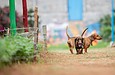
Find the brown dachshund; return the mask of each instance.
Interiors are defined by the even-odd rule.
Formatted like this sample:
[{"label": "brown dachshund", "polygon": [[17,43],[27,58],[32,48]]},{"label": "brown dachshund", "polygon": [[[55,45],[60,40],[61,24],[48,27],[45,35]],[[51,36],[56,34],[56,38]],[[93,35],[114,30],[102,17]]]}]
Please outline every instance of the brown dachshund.
[{"label": "brown dachshund", "polygon": [[78,36],[78,37],[75,38],[75,48],[77,53],[75,54],[82,54],[83,47],[84,43],[83,41],[83,37]]},{"label": "brown dachshund", "polygon": [[[82,43],[82,37],[85,32],[87,29],[84,30],[81,36],[77,37],[70,37],[67,32],[68,26],[66,28],[66,34],[68,38],[67,44],[68,44],[71,54],[73,54],[73,50],[75,46],[78,48],[81,48],[83,44]],[[76,38],[77,42],[79,45],[75,45],[75,40]],[[79,53],[79,52],[76,48],[77,53]]]},{"label": "brown dachshund", "polygon": [[[91,43],[95,40],[101,40],[103,38],[96,33],[94,33],[88,37],[84,38],[84,50],[86,54],[87,52],[87,48],[91,47],[89,46],[93,44]],[[83,52],[82,51],[82,53],[83,53]]]}]

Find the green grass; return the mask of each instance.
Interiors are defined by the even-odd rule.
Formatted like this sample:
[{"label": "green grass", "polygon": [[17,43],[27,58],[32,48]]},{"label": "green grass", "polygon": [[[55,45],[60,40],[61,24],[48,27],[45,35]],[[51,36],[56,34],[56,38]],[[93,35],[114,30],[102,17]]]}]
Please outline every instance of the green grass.
[{"label": "green grass", "polygon": [[104,41],[100,42],[95,46],[90,46],[91,50],[93,48],[104,48],[108,46],[109,46],[109,42],[102,42]]},{"label": "green grass", "polygon": [[50,45],[48,48],[48,50],[67,50],[68,48],[67,44],[60,44],[58,45]]},{"label": "green grass", "polygon": [[[50,45],[48,48],[48,50],[68,50],[68,45],[66,44],[60,44],[58,45]],[[110,44],[107,42],[102,42],[104,41],[100,42],[95,46],[90,46],[90,49],[95,48],[104,48],[108,46]]]}]

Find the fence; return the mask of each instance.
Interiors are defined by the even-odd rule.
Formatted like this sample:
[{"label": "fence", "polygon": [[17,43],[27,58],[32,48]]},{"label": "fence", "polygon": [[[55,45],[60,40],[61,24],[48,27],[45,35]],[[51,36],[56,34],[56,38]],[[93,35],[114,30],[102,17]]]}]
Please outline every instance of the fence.
[{"label": "fence", "polygon": [[[37,50],[40,50],[38,49],[37,48],[37,47],[38,42],[39,44],[38,39],[40,40],[39,38],[39,34],[40,34],[40,33],[39,29],[40,31],[39,26],[40,28],[38,21],[39,20],[38,11],[37,7],[35,7],[34,16],[34,27],[22,28],[11,29],[7,28],[8,29],[2,28],[0,31],[0,33],[4,35],[2,36],[3,38],[5,34],[5,36],[10,36],[10,31],[16,30],[17,32],[19,30],[24,31],[26,29],[30,30],[28,31],[30,32],[21,33],[23,32],[17,33],[17,34],[22,36],[30,38],[32,41],[33,39],[33,45],[34,43],[33,47],[34,45],[34,61],[38,60],[36,58]],[[40,35],[41,36],[43,36],[44,41],[42,42],[44,42],[43,45],[44,50],[47,50],[47,36],[46,38],[47,34],[47,29],[46,25],[43,25],[42,28],[44,30],[41,30],[42,34],[42,35]]]}]

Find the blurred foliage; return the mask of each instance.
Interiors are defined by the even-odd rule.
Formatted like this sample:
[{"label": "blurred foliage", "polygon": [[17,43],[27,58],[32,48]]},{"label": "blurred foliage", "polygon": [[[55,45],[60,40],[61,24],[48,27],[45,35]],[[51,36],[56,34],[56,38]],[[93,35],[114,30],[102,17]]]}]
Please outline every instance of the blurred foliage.
[{"label": "blurred foliage", "polygon": [[[3,30],[9,28],[10,28],[10,21],[9,14],[10,16],[10,11],[8,6],[1,8],[0,6],[0,36],[4,35],[5,33],[3,32],[7,32]],[[33,9],[30,9],[28,12],[28,21],[29,27],[33,27],[34,25],[34,13]],[[17,28],[23,28],[24,27],[23,22],[23,16],[20,16],[16,10],[16,24]],[[22,30],[18,30],[18,32],[22,32],[25,30],[20,29]]]},{"label": "blurred foliage", "polygon": [[[111,41],[111,16],[109,15],[108,15],[104,16],[104,17],[100,19],[101,29],[101,35],[103,38],[103,40],[108,42]],[[115,23],[115,19],[114,20],[114,25]],[[113,16],[115,17],[115,15]],[[115,33],[113,34],[115,35]],[[115,30],[115,27],[114,28]],[[114,37],[115,37],[115,36],[114,36]]]},{"label": "blurred foliage", "polygon": [[[33,27],[34,25],[34,10],[33,9],[29,9],[28,12],[28,22],[30,27]],[[38,15],[38,23],[41,24],[40,17]]]},{"label": "blurred foliage", "polygon": [[[33,41],[27,38],[20,36],[11,36],[7,37],[3,38],[5,39],[0,39],[1,43],[0,41],[0,66],[1,66],[5,65],[10,64],[21,62],[32,62],[33,61],[34,53],[34,48]],[[42,45],[40,44],[36,47],[40,50],[42,50]],[[38,54],[38,51],[37,52]]]},{"label": "blurred foliage", "polygon": [[[9,28],[10,26],[10,20],[9,16],[10,12],[9,7],[3,7],[5,8],[0,8],[0,25],[6,28]],[[22,16],[19,16],[19,15],[16,10],[16,20],[17,26],[18,28],[23,27],[23,20]]]},{"label": "blurred foliage", "polygon": [[33,27],[34,26],[34,22],[33,17],[34,19],[34,13],[33,9],[29,9],[28,14],[28,22],[30,27]]}]

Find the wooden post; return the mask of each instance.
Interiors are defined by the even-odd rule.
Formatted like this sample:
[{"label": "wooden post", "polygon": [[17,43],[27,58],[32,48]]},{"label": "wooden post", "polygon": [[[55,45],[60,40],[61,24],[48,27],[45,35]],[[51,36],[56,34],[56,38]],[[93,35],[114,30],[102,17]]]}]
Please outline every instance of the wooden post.
[{"label": "wooden post", "polygon": [[38,43],[39,31],[39,16],[37,14],[37,43]]},{"label": "wooden post", "polygon": [[42,29],[43,27],[43,31],[44,41],[44,50],[48,51],[47,50],[47,29],[46,25],[43,25]]},{"label": "wooden post", "polygon": [[10,33],[10,29],[8,27],[7,31],[7,35],[8,37]]},{"label": "wooden post", "polygon": [[37,39],[38,35],[37,33],[38,31],[38,14],[37,16],[38,12],[38,8],[36,7],[35,7],[34,14],[34,53],[35,57],[34,55],[34,61],[37,61],[37,57],[36,56],[37,50],[38,38]]}]

